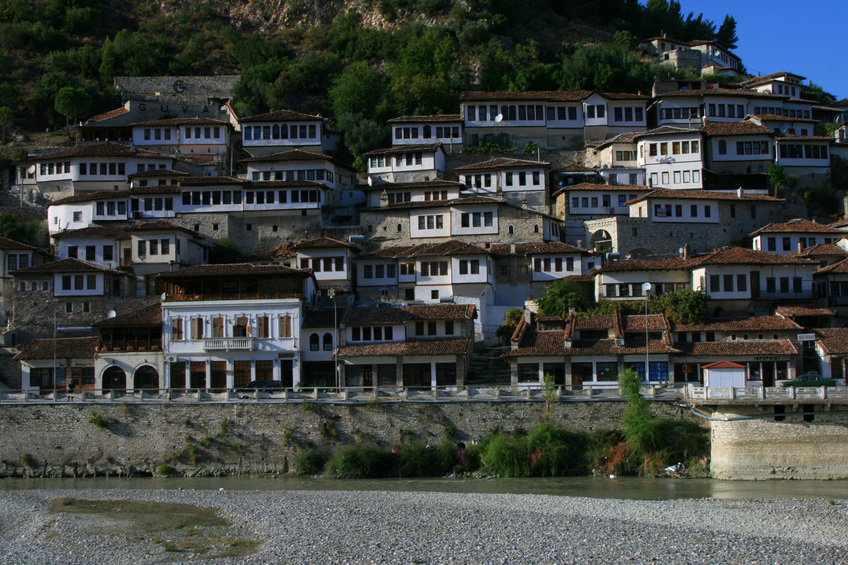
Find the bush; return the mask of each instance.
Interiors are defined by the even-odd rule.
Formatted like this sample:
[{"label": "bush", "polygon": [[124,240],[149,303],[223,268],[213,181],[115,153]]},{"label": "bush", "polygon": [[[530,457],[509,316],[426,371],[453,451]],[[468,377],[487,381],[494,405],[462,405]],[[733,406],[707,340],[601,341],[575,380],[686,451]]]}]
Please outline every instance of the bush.
[{"label": "bush", "polygon": [[393,467],[394,459],[391,452],[372,443],[363,443],[344,447],[338,451],[326,465],[325,471],[340,478],[375,478],[389,476],[390,471]]},{"label": "bush", "polygon": [[89,423],[94,425],[98,428],[102,430],[108,430],[108,425],[104,418],[98,413],[92,410],[90,417],[88,421]]},{"label": "bush", "polygon": [[423,477],[428,476],[443,476],[453,469],[456,463],[456,447],[450,440],[444,440],[435,448],[420,441],[414,441],[403,447],[399,454],[400,475],[405,476]]},{"label": "bush", "polygon": [[552,476],[563,476],[579,472],[584,466],[582,453],[586,442],[582,436],[569,432],[563,428],[549,423],[539,423],[532,428],[529,434],[516,433],[508,436],[500,432],[485,439],[482,445],[482,461],[486,468],[492,473],[507,477]]},{"label": "bush", "polygon": [[169,477],[174,476],[178,474],[175,468],[167,464],[163,464],[156,468],[156,476]]},{"label": "bush", "polygon": [[321,470],[323,462],[318,454],[310,447],[305,449],[300,449],[293,457],[291,461],[291,470],[295,473],[301,475],[312,475],[316,474]]}]

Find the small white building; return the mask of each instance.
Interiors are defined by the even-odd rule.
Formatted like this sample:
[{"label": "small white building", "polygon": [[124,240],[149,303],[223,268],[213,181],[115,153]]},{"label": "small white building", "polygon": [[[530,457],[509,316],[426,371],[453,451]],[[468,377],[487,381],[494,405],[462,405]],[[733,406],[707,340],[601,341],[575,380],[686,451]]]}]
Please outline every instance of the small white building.
[{"label": "small white building", "polygon": [[720,361],[701,366],[704,372],[704,386],[708,387],[725,388],[742,388],[746,386],[746,366],[728,361]]},{"label": "small white building", "polygon": [[436,115],[405,116],[391,119],[386,122],[392,129],[392,145],[415,145],[427,143],[441,143],[449,154],[461,150],[463,146],[463,122],[461,114],[442,114]]}]

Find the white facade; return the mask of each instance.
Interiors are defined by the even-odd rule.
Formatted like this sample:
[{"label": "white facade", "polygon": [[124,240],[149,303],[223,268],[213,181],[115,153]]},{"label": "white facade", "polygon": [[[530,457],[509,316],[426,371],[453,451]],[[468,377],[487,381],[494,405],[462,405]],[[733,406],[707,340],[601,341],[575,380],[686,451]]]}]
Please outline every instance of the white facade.
[{"label": "white facade", "polygon": [[444,119],[448,116],[418,116],[410,118],[399,118],[393,119],[388,122],[392,130],[391,136],[393,145],[412,145],[426,143],[441,143],[448,147],[457,145],[461,147],[463,140],[463,122],[460,115],[449,116],[453,119]]},{"label": "white facade", "polygon": [[675,133],[650,135],[638,138],[638,164],[645,169],[645,174],[650,186],[657,188],[680,189],[699,189],[703,187],[701,171],[704,165],[703,159],[701,134],[697,131],[683,131]]}]

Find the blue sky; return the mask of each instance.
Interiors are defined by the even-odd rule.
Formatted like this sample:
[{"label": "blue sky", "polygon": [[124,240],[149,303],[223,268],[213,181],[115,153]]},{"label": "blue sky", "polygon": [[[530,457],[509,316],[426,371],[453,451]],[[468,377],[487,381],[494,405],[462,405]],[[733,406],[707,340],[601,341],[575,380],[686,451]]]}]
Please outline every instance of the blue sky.
[{"label": "blue sky", "polygon": [[805,84],[811,80],[839,99],[848,98],[848,71],[844,68],[848,59],[848,43],[844,37],[848,26],[848,1],[844,0],[679,0],[684,17],[692,11],[696,16],[701,13],[719,27],[728,13],[737,21],[738,48],[734,51],[740,58],[750,74],[767,74],[780,71],[787,71],[806,77]]}]

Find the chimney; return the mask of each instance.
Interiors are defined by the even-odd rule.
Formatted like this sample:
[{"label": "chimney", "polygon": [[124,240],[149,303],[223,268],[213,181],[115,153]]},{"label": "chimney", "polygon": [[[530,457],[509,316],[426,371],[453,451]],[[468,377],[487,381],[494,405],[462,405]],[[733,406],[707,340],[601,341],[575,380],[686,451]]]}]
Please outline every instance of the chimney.
[{"label": "chimney", "polygon": [[848,196],[846,196],[843,200],[843,219],[848,219]]},{"label": "chimney", "polygon": [[514,255],[516,250],[515,243],[510,243],[509,246],[509,250],[511,255]]},{"label": "chimney", "polygon": [[740,186],[737,190],[737,197],[741,199],[744,195],[744,190],[742,186]]},{"label": "chimney", "polygon": [[380,207],[384,207],[388,206],[389,202],[387,191],[385,189],[381,192],[380,197]]},{"label": "chimney", "polygon": [[577,240],[576,243],[576,247],[581,248],[582,248],[582,240]]},{"label": "chimney", "polygon": [[802,245],[801,241],[798,241],[797,247],[797,251],[800,253],[803,249],[803,245]]},{"label": "chimney", "polygon": [[525,309],[524,314],[525,323],[529,325],[532,321],[532,314],[530,310],[529,309]]},{"label": "chimney", "polygon": [[605,177],[605,185],[609,186],[611,183],[611,178],[609,177]]},{"label": "chimney", "polygon": [[686,243],[683,247],[683,252],[682,257],[687,260],[690,259],[691,255],[691,249],[689,243]]}]

